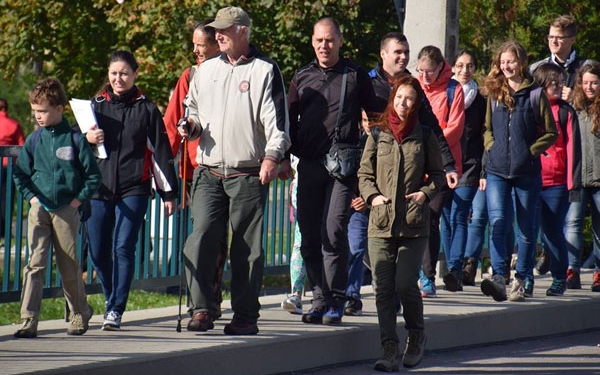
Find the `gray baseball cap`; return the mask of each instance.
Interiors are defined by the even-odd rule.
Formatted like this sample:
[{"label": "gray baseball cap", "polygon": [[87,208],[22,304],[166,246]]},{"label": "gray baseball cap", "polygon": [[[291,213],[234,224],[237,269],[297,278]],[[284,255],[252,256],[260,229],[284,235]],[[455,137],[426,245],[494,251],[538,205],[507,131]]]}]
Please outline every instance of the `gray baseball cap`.
[{"label": "gray baseball cap", "polygon": [[248,15],[242,8],[230,6],[230,7],[223,8],[218,11],[214,21],[207,25],[216,29],[225,29],[233,25],[241,25],[249,27],[251,22]]}]

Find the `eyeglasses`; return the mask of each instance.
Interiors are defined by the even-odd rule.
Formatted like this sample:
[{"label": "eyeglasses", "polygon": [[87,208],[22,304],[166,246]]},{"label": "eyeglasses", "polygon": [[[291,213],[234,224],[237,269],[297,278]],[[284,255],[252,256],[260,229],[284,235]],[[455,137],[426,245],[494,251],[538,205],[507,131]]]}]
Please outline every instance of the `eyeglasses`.
[{"label": "eyeglasses", "polygon": [[561,87],[565,85],[564,81],[551,81],[548,85],[548,87]]},{"label": "eyeglasses", "polygon": [[574,37],[573,35],[569,36],[561,36],[547,35],[548,42],[549,41],[557,41],[560,43],[564,42],[566,38],[567,39]]},{"label": "eyeglasses", "polygon": [[437,74],[439,67],[443,64],[439,63],[434,69],[429,71],[423,70],[418,69],[418,74],[427,76],[431,76]]},{"label": "eyeglasses", "polygon": [[467,63],[469,64],[457,64],[456,63],[455,68],[460,71],[461,70],[464,68],[466,68],[468,70],[473,70],[475,69],[475,65],[471,63]]}]

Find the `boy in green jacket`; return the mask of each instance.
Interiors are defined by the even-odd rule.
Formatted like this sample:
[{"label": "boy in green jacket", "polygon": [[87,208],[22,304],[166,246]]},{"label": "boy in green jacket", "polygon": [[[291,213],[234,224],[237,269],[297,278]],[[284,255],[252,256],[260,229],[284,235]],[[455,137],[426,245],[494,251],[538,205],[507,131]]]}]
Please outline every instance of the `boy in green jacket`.
[{"label": "boy in green jacket", "polygon": [[76,243],[80,225],[80,210],[100,185],[101,175],[93,154],[85,138],[74,134],[63,114],[67,100],[63,85],[55,77],[39,81],[29,94],[29,101],[39,128],[28,137],[18,156],[14,177],[16,186],[30,204],[28,216],[28,240],[30,248],[30,259],[24,269],[21,302],[21,316],[24,320],[22,327],[13,334],[17,338],[36,338],[44,284],[43,279],[52,243],[62,283],[65,298],[72,313],[67,331],[68,335],[82,335],[87,331],[89,321],[93,314],[92,308],[88,305],[76,251]]}]

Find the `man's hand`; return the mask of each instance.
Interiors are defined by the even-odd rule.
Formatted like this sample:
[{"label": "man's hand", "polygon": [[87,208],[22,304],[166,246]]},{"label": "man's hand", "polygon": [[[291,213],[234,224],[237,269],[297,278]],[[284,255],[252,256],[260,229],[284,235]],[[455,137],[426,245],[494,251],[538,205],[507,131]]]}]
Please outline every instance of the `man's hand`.
[{"label": "man's hand", "polygon": [[73,198],[73,200],[68,204],[72,207],[77,208],[83,203],[76,198]]},{"label": "man's hand", "polygon": [[184,121],[181,121],[178,123],[177,130],[180,136],[184,138],[185,138],[189,137],[190,129],[194,126],[194,122],[192,118],[188,118]]},{"label": "man's hand", "polygon": [[176,206],[175,200],[164,201],[164,212],[165,216],[169,217],[170,216],[174,213]]},{"label": "man's hand", "polygon": [[426,200],[426,196],[424,192],[418,191],[419,192],[412,193],[405,196],[405,199],[413,202],[419,205],[423,205]]},{"label": "man's hand", "polygon": [[261,164],[261,168],[259,174],[259,178],[260,182],[264,185],[268,184],[277,177],[278,169],[278,164],[274,161],[264,158]]},{"label": "man's hand", "polygon": [[562,99],[569,103],[572,103],[572,89],[565,85],[564,87],[563,85],[561,96]]},{"label": "man's hand", "polygon": [[479,182],[479,190],[484,191],[486,190],[487,182],[487,180],[485,179],[480,179]]},{"label": "man's hand", "polygon": [[368,208],[368,206],[362,197],[359,196],[352,199],[351,204],[351,208],[358,212],[365,212]]},{"label": "man's hand", "polygon": [[291,168],[290,159],[286,159],[280,162],[279,169],[278,178],[282,180],[286,180],[292,178],[293,178],[294,172],[293,174],[293,169]]},{"label": "man's hand", "polygon": [[458,184],[458,174],[456,171],[446,172],[446,178],[447,184],[450,189],[454,189]]}]

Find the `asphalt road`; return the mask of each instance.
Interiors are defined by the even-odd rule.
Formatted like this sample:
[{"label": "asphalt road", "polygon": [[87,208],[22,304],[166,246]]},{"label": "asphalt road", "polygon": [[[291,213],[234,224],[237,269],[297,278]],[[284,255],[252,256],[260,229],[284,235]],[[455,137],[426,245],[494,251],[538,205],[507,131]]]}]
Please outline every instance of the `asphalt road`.
[{"label": "asphalt road", "polygon": [[[413,369],[405,369],[401,367],[399,374],[407,374],[411,373],[444,375],[454,374],[535,375],[557,375],[570,374],[583,375],[600,374],[600,330],[591,331],[536,339],[508,342],[500,344],[433,352],[426,352],[425,357],[421,365]],[[369,361],[307,371],[288,373],[284,375],[363,375],[384,374],[373,369],[374,361]]]}]

